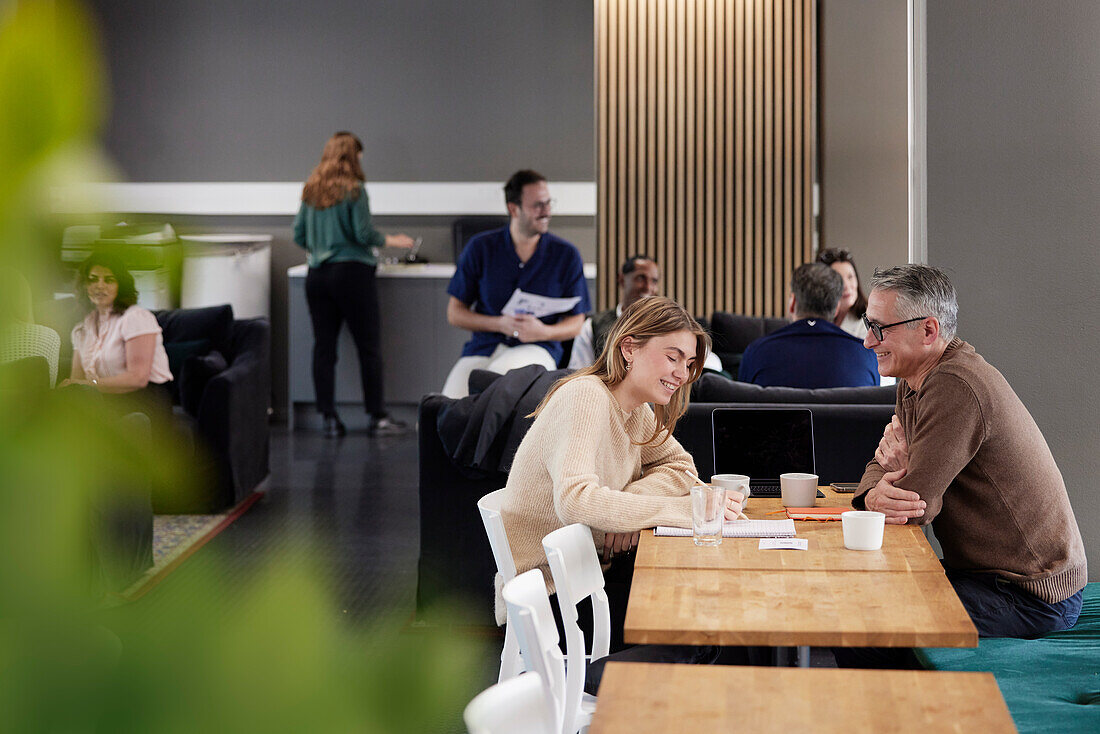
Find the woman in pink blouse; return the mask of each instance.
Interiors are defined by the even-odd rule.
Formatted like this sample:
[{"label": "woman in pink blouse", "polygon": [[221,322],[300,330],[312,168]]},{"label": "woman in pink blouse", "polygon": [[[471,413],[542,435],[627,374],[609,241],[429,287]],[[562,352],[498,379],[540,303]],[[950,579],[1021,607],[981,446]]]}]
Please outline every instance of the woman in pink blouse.
[{"label": "woman in pink blouse", "polygon": [[77,288],[78,299],[91,307],[90,313],[72,330],[73,357],[70,378],[61,384],[87,385],[103,393],[112,394],[141,392],[162,405],[167,398],[166,385],[172,378],[159,324],[151,312],[136,305],[137,295],[133,277],[121,261],[106,253],[93,253],[80,265]]}]

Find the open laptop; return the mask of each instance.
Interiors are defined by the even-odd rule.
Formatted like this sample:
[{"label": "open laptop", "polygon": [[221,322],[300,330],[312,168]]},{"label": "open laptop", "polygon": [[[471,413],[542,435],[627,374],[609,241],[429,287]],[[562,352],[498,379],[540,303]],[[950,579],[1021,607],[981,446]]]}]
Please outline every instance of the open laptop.
[{"label": "open laptop", "polygon": [[[749,475],[752,497],[780,497],[780,474],[791,472],[816,473],[815,464],[812,412],[804,408],[717,408],[712,413],[712,428],[714,459],[714,473],[735,473]],[[825,497],[819,490],[818,497]]]}]

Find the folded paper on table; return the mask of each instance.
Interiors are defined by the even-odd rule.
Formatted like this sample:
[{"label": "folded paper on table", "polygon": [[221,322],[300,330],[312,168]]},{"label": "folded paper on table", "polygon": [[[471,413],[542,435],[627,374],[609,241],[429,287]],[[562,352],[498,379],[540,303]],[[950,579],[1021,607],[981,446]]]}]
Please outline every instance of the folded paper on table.
[{"label": "folded paper on table", "polygon": [[539,318],[569,311],[579,302],[580,297],[554,298],[525,292],[517,288],[501,310],[502,314],[509,315],[529,314]]},{"label": "folded paper on table", "polygon": [[[742,520],[728,521],[723,524],[722,534],[724,538],[757,538],[780,537],[794,537],[796,533],[793,520],[788,519],[783,520]],[[692,537],[692,530],[688,528],[681,528],[666,526],[657,526],[654,531],[655,536],[684,537]]]},{"label": "folded paper on table", "polygon": [[758,549],[762,550],[773,549],[781,550],[785,549],[798,550],[808,550],[808,539],[804,538],[761,538],[759,542]]}]

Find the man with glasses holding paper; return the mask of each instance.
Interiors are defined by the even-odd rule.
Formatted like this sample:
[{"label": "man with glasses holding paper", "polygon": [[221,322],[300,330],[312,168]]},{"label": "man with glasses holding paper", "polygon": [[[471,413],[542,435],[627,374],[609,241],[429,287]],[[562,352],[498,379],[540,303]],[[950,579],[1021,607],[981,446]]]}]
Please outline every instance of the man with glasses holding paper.
[{"label": "man with glasses holding paper", "polygon": [[503,187],[510,218],[509,226],[474,236],[462,252],[449,285],[448,323],[474,333],[448,376],[442,393],[457,399],[468,395],[468,378],[473,369],[486,369],[500,373],[531,364],[540,364],[553,371],[564,352],[561,342],[577,336],[591,307],[581,256],[574,245],[548,232],[552,205],[546,178],[532,170],[517,171]]},{"label": "man with glasses holding paper", "polygon": [[1060,471],[1035,421],[1002,375],[968,344],[955,336],[957,307],[955,289],[943,271],[925,265],[907,265],[876,272],[864,320],[869,332],[863,344],[875,353],[880,374],[898,377],[896,413],[866,470],[852,503],[855,508],[883,512],[887,523],[932,524],[943,549],[943,564],[948,577],[982,637],[1031,637],[1072,627],[1080,612],[1087,571],[1083,543]]}]

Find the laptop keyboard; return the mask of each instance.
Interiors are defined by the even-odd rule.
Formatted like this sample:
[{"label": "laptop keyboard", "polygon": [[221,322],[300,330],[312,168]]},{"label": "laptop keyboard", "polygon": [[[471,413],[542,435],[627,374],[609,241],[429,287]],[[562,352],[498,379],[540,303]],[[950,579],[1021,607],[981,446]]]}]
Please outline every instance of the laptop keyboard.
[{"label": "laptop keyboard", "polygon": [[[779,484],[755,484],[750,482],[750,497],[767,498],[777,498],[781,497],[781,489]],[[826,496],[818,489],[817,494],[818,499]]]}]

